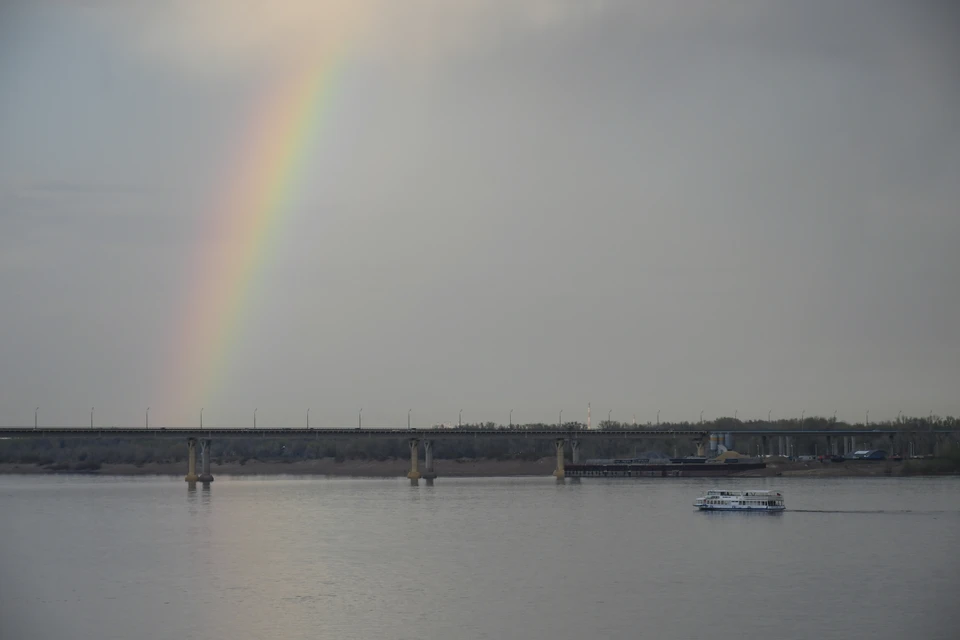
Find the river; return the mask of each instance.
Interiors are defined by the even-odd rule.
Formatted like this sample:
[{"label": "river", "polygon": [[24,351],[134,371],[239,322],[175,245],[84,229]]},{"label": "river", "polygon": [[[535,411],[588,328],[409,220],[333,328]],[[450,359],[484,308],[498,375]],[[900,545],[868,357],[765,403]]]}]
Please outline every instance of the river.
[{"label": "river", "polygon": [[[410,486],[407,480],[330,478],[218,478],[210,488],[190,488],[180,479],[65,476],[0,476],[0,636],[3,640],[218,639],[524,639],[661,638],[726,640],[735,638],[956,639],[960,631],[960,478],[717,479],[569,480],[560,485],[550,478],[437,479],[435,486]],[[714,486],[782,489],[789,511],[781,514],[699,513],[690,506],[700,492]]]}]

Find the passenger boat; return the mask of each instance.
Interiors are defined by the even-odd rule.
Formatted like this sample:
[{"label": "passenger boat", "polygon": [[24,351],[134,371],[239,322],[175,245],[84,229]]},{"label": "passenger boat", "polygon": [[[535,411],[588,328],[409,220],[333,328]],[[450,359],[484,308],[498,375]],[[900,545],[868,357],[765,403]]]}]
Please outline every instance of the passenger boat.
[{"label": "passenger boat", "polygon": [[694,506],[701,510],[746,511],[785,511],[784,497],[781,492],[765,490],[709,490],[694,502]]}]

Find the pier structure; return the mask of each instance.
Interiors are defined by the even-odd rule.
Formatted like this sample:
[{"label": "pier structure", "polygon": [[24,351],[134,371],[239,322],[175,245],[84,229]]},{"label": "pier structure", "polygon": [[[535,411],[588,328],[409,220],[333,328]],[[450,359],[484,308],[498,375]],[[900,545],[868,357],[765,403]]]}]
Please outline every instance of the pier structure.
[{"label": "pier structure", "polygon": [[187,441],[188,450],[187,455],[187,465],[188,463],[187,473],[184,479],[190,483],[194,483],[198,481],[199,477],[196,472],[196,449],[197,439],[191,436]]},{"label": "pier structure", "polygon": [[411,438],[408,442],[410,453],[410,470],[407,475],[407,478],[415,482],[421,477],[418,467],[419,459],[419,440],[415,438]]},{"label": "pier structure", "polygon": [[199,477],[199,481],[203,483],[208,483],[213,481],[213,477],[211,472],[210,463],[211,448],[212,440],[205,438],[200,439],[201,467],[201,471]]},{"label": "pier structure", "polygon": [[421,476],[424,479],[429,483],[437,477],[437,475],[434,469],[433,452],[433,442],[428,439],[423,441],[424,451],[424,470]]},{"label": "pier structure", "polygon": [[565,439],[559,438],[554,441],[556,454],[556,466],[553,475],[557,478],[562,480],[565,476]]}]

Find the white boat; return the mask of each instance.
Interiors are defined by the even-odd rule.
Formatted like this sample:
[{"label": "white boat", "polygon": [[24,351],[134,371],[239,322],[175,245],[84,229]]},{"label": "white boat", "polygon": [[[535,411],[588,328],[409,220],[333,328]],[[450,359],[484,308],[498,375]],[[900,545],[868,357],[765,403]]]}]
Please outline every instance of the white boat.
[{"label": "white boat", "polygon": [[765,490],[709,490],[694,502],[694,506],[701,510],[746,511],[785,511],[784,497],[781,492]]}]

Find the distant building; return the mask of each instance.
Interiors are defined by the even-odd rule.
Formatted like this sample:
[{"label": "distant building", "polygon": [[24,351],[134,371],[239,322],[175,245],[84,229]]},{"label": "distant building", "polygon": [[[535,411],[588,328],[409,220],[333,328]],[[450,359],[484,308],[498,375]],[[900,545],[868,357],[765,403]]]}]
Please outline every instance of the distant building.
[{"label": "distant building", "polygon": [[868,460],[885,460],[887,457],[887,453],[882,450],[861,450],[853,452],[853,459]]}]

